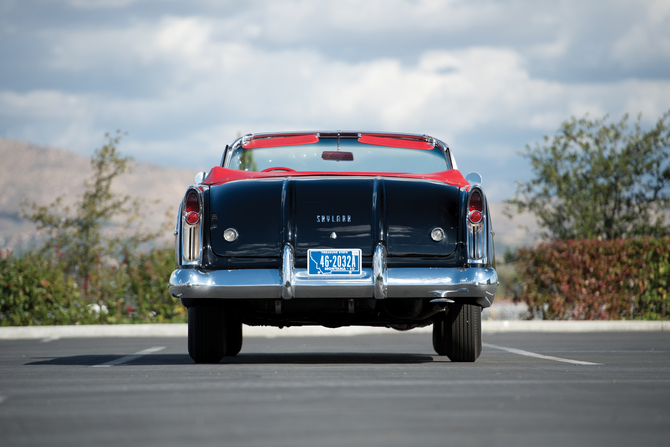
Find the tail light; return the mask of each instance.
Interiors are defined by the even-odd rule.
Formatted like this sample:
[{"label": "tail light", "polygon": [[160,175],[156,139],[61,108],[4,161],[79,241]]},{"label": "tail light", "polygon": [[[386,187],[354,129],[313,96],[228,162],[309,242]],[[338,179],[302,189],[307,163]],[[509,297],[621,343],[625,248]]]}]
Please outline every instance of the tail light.
[{"label": "tail light", "polygon": [[484,202],[482,192],[474,187],[471,191],[468,203],[467,221],[468,251],[469,263],[473,263],[480,264],[485,262],[484,255],[486,248],[486,228],[485,221]]},{"label": "tail light", "polygon": [[194,192],[196,191],[192,191],[188,194],[186,202],[186,211],[187,213],[192,212],[199,212],[200,209],[198,195]]},{"label": "tail light", "polygon": [[188,195],[186,200],[185,215],[185,220],[187,224],[193,225],[197,224],[200,219],[200,206],[198,196],[195,191],[191,191]]},{"label": "tail light", "polygon": [[190,190],[187,194],[182,207],[183,222],[182,237],[182,260],[184,264],[196,264],[199,262],[201,247],[201,209],[199,196],[196,190]]},{"label": "tail light", "polygon": [[479,190],[475,190],[471,195],[470,199],[468,216],[470,221],[473,223],[478,223],[482,221],[483,214],[482,199],[481,194]]}]

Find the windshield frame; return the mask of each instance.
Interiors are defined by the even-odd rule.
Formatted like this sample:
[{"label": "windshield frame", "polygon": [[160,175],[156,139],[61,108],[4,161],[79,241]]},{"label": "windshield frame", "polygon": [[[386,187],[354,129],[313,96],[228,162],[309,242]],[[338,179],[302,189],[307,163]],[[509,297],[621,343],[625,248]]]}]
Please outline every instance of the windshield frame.
[{"label": "windshield frame", "polygon": [[[281,138],[289,138],[299,135],[316,135],[317,139],[316,143],[305,144],[305,146],[321,146],[314,152],[337,150],[347,151],[347,147],[359,147],[363,150],[367,149],[370,154],[379,149],[380,157],[388,156],[389,151],[397,150],[405,156],[414,151],[421,152],[430,151],[433,157],[439,153],[437,159],[442,160],[441,164],[433,169],[426,170],[418,169],[380,169],[369,165],[358,169],[297,169],[293,166],[283,166],[301,172],[348,172],[352,173],[377,172],[419,174],[443,171],[457,168],[455,161],[448,146],[441,141],[425,135],[415,135],[380,133],[364,133],[377,139],[389,140],[389,144],[367,144],[360,141],[361,133],[349,132],[300,132],[300,133],[250,134],[235,140],[231,145],[227,145],[221,161],[221,166],[230,169],[246,171],[237,167],[230,167],[236,154],[240,151],[273,150],[285,150],[291,147],[299,147],[303,145],[281,144]],[[278,137],[277,146],[271,144],[265,145],[260,149],[247,149],[242,146],[267,136],[273,139]],[[425,148],[407,148],[404,144],[419,141],[429,142]],[[262,168],[256,171],[245,170],[249,172],[261,172]]]}]

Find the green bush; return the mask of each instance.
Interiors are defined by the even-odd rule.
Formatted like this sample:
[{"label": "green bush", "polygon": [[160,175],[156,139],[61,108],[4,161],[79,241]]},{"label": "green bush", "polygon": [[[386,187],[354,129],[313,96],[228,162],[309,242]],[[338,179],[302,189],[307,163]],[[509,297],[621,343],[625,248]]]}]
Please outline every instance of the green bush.
[{"label": "green bush", "polygon": [[0,259],[0,325],[4,326],[23,325],[48,325],[61,324],[92,323],[97,319],[82,303],[79,290],[75,281],[66,277],[61,268],[58,261],[39,254],[29,254],[19,258]]},{"label": "green bush", "polygon": [[106,143],[91,156],[92,176],[86,180],[83,194],[72,209],[62,206],[63,196],[48,206],[26,202],[22,204],[22,216],[37,225],[44,235],[44,244],[39,253],[3,260],[0,266],[0,324],[5,325],[161,322],[186,322],[186,313],[179,301],[170,296],[167,284],[174,262],[172,249],[154,249],[147,253],[138,249],[153,241],[166,229],[160,227],[148,232],[139,223],[144,201],[114,194],[112,184],[117,177],[130,169],[131,159],[121,155],[117,148],[122,133],[115,136],[106,135]]},{"label": "green bush", "polygon": [[56,257],[38,253],[30,253],[21,257],[0,260],[0,325],[8,326],[29,325],[41,325],[133,323],[168,322],[186,322],[186,311],[179,301],[169,294],[168,283],[169,276],[174,266],[174,258],[172,249],[154,249],[149,252],[129,255],[120,263],[99,261],[90,266],[88,278],[82,288],[78,286],[74,276],[68,276],[65,264]]},{"label": "green bush", "polygon": [[140,255],[130,259],[127,265],[127,270],[129,278],[129,294],[134,300],[135,305],[134,310],[136,317],[144,321],[164,322],[169,321],[186,321],[187,317],[186,309],[179,300],[172,297],[167,286],[168,280],[175,266],[174,255],[174,249],[155,249],[148,253]]},{"label": "green bush", "polygon": [[670,300],[670,237],[656,238],[647,237],[643,238],[608,240],[557,240],[541,244],[534,248],[521,248],[516,252],[517,284],[514,301],[528,303],[530,314],[547,319],[667,319]]}]

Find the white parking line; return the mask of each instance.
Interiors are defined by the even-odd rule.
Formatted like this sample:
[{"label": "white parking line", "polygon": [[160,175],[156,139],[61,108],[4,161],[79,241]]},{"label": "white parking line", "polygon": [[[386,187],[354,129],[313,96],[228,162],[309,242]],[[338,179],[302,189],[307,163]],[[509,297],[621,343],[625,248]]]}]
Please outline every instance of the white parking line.
[{"label": "white parking line", "polygon": [[153,347],[138,352],[132,355],[122,357],[102,364],[96,365],[91,366],[93,367],[108,367],[117,365],[129,362],[148,354],[149,354],[163,350],[166,347]]},{"label": "white parking line", "polygon": [[482,343],[482,345],[488,347],[502,350],[520,355],[525,356],[548,360],[567,363],[578,365],[591,366],[601,365],[603,364],[590,362],[569,359],[551,356],[544,355],[518,349],[495,345],[487,343]]},{"label": "white parking line", "polygon": [[43,343],[47,343],[53,341],[58,340],[61,338],[58,336],[54,336],[40,340]]}]

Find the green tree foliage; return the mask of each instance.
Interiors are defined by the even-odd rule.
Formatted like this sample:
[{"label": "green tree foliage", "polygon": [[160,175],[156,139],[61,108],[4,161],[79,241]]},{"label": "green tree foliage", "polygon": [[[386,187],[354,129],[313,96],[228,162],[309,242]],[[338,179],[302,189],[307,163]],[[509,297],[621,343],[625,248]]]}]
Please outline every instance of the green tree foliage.
[{"label": "green tree foliage", "polygon": [[535,176],[531,181],[517,184],[516,196],[507,203],[506,215],[526,211],[534,213],[545,237],[562,239],[599,238],[612,239],[645,235],[657,236],[670,234],[667,215],[670,208],[670,111],[660,117],[654,127],[645,131],[641,125],[641,115],[631,126],[627,114],[617,123],[609,123],[607,116],[602,119],[574,118],[563,123],[555,137],[544,136],[544,143],[529,147],[520,154],[530,161]]},{"label": "green tree foliage", "polygon": [[131,158],[121,156],[117,148],[121,136],[118,132],[115,136],[106,135],[106,144],[95,152],[91,160],[93,174],[85,183],[83,194],[73,209],[64,207],[62,196],[49,206],[23,203],[22,215],[36,224],[46,234],[43,250],[16,258],[0,259],[0,325],[75,324],[98,323],[163,322],[182,322],[186,320],[185,308],[169,293],[167,282],[174,265],[174,250],[169,248],[140,249],[140,245],[155,238],[164,227],[153,233],[143,231],[137,223],[144,202],[115,194],[112,189],[113,182],[130,168]]},{"label": "green tree foliage", "polygon": [[[46,235],[44,251],[56,253],[68,273],[73,274],[86,293],[94,269],[101,261],[119,259],[126,253],[137,249],[140,244],[154,238],[159,233],[148,233],[132,227],[138,220],[142,203],[139,199],[132,200],[130,196],[119,196],[113,193],[112,184],[120,175],[130,171],[131,158],[122,156],[117,148],[122,135],[118,132],[113,136],[106,134],[106,144],[96,150],[90,161],[93,171],[91,178],[86,180],[83,194],[73,210],[63,205],[63,196],[57,198],[55,202],[48,206],[40,206],[35,203],[23,203],[22,216],[36,224]],[[121,226],[123,231],[111,231],[118,230]]]}]

